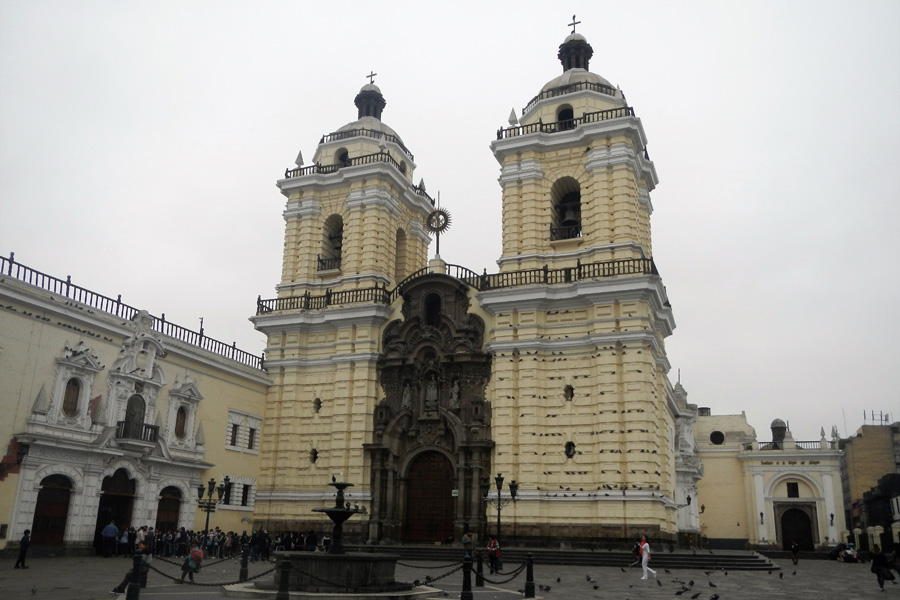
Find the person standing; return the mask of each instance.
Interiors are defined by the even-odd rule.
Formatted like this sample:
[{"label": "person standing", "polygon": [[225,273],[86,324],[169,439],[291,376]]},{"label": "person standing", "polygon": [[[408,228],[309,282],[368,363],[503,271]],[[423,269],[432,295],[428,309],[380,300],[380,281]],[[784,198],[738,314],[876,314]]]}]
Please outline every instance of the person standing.
[{"label": "person standing", "polygon": [[657,574],[654,570],[650,569],[648,565],[651,558],[651,551],[646,535],[642,535],[640,548],[641,550],[641,557],[643,572],[642,580],[648,580],[648,573],[651,574],[655,579]]},{"label": "person standing", "polygon": [[109,524],[102,529],[101,534],[103,541],[103,557],[109,557],[115,554],[116,545],[119,531],[112,519]]},{"label": "person standing", "polygon": [[798,565],[799,553],[800,548],[798,543],[794,540],[790,546],[791,558],[794,565]]},{"label": "person standing", "polygon": [[195,544],[188,557],[184,562],[182,566],[182,573],[180,578],[175,578],[174,581],[183,585],[185,576],[189,576],[190,581],[192,584],[194,580],[193,577],[194,573],[199,573],[203,559],[203,551],[200,544]]},{"label": "person standing", "polygon": [[15,569],[28,569],[29,567],[25,565],[25,560],[27,551],[30,546],[30,530],[26,529],[23,536],[20,541],[19,552],[18,558],[14,566]]},{"label": "person standing", "polygon": [[463,545],[464,551],[464,558],[473,559],[473,552],[476,539],[474,532],[467,530],[463,536],[461,541]]},{"label": "person standing", "polygon": [[490,574],[499,573],[500,547],[498,542],[495,536],[491,535],[486,547],[487,549]]}]

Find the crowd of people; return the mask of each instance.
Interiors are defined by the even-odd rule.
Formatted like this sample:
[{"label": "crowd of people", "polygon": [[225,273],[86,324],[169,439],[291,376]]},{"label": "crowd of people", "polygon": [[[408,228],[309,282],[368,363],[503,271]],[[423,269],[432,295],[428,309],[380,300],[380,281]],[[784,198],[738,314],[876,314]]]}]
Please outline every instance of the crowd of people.
[{"label": "crowd of people", "polygon": [[227,559],[240,557],[240,550],[245,544],[249,550],[248,558],[251,562],[269,560],[271,551],[327,551],[331,541],[327,533],[320,540],[313,530],[306,533],[290,532],[271,534],[265,529],[237,532],[231,531],[225,532],[217,527],[209,531],[192,531],[184,528],[154,531],[151,526],[132,527],[120,529],[112,522],[102,530],[104,556],[133,557],[141,544],[148,549],[148,553],[158,557],[187,558],[192,548],[199,547],[203,553],[204,558]]}]

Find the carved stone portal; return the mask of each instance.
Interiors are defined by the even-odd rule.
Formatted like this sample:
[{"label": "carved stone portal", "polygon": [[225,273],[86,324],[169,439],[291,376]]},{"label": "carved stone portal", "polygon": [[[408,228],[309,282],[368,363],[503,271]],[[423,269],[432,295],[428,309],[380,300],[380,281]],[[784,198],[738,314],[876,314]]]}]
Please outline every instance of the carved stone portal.
[{"label": "carved stone portal", "polygon": [[483,511],[479,480],[489,472],[490,453],[494,445],[490,427],[490,405],[483,395],[490,376],[491,356],[482,351],[485,325],[479,316],[469,313],[468,287],[460,281],[444,275],[434,274],[414,279],[402,289],[404,319],[390,322],[384,330],[378,369],[384,397],[375,409],[373,442],[365,447],[371,459],[372,514],[370,520],[371,542],[444,542],[451,538],[459,540],[467,527],[479,531],[482,524]]}]

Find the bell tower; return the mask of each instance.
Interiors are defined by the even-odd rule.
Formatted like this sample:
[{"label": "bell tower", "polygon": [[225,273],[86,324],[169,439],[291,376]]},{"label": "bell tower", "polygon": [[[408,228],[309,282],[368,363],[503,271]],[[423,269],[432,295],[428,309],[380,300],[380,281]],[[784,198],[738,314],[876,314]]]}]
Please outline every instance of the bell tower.
[{"label": "bell tower", "polygon": [[380,393],[376,368],[382,327],[391,317],[390,290],[409,275],[426,265],[429,236],[424,224],[434,205],[422,184],[413,185],[414,157],[397,133],[380,119],[387,103],[379,88],[370,80],[356,95],[357,120],[321,137],[311,163],[305,166],[301,153],[276,186],[286,198],[283,267],[276,299],[259,300],[254,323],[268,338],[265,364],[273,383],[269,388],[260,449],[261,467],[256,516],[268,522],[272,529],[297,530],[312,524],[311,508],[321,505],[323,485],[334,476],[354,483],[353,501],[369,499],[369,467],[362,447],[372,441],[371,417]]},{"label": "bell tower", "polygon": [[281,297],[316,296],[375,287],[391,287],[408,275],[426,264],[429,239],[424,223],[434,204],[421,185],[412,185],[415,159],[398,134],[380,119],[387,103],[377,85],[370,83],[362,87],[354,100],[358,110],[358,119],[321,138],[310,165],[303,165],[302,154],[298,156],[296,168],[285,170],[285,178],[276,183],[287,200],[284,216],[286,225],[282,277],[278,290]]},{"label": "bell tower", "polygon": [[551,269],[619,259],[650,258],[651,254],[649,217],[652,211],[649,194],[657,183],[656,171],[646,152],[646,138],[641,122],[629,107],[621,90],[588,69],[594,50],[583,36],[572,32],[559,47],[558,54],[564,73],[548,82],[521,112],[521,117],[510,114],[510,127],[499,130],[491,148],[501,167],[503,231],[500,267],[504,272],[545,267]]}]

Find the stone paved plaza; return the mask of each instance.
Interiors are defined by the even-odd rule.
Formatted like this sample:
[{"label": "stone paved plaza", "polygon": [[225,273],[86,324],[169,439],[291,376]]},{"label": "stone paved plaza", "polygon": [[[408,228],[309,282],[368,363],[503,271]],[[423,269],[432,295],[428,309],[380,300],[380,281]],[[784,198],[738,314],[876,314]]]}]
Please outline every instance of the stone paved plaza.
[{"label": "stone paved plaza", "polygon": [[[660,568],[658,581],[640,581],[641,572],[637,567],[623,571],[619,568],[547,565],[535,564],[535,582],[540,586],[550,586],[549,590],[535,590],[538,598],[568,600],[597,598],[617,600],[688,599],[699,593],[695,600],[712,600],[715,593],[722,600],[750,599],[759,600],[793,599],[798,600],[851,600],[873,598],[900,598],[900,585],[886,584],[886,592],[880,594],[874,575],[870,573],[868,564],[844,564],[819,560],[806,560],[795,569],[789,562],[780,564],[784,571],[764,572],[730,572],[681,569],[666,573]],[[0,600],[12,600],[31,598],[62,600],[88,600],[114,597],[109,590],[120,581],[130,561],[120,558],[85,557],[81,558],[36,558],[29,560],[29,570],[13,570],[14,559],[0,560]],[[178,585],[156,572],[151,572],[147,588],[141,590],[140,597],[154,600],[199,598],[212,600],[225,597],[220,586]],[[525,579],[524,572],[511,582],[500,584],[487,583],[483,588],[473,588],[475,600],[508,600],[521,597]],[[206,566],[196,578],[199,583],[225,583],[238,579],[239,562],[225,561]],[[397,569],[397,579],[406,581],[444,574],[449,568],[427,568],[441,565],[435,562],[401,562]],[[448,591],[448,598],[459,598],[463,576],[458,572],[435,583],[434,587]],[[156,559],[153,567],[174,576],[180,573],[178,567]],[[273,563],[254,563],[249,566],[250,577],[274,567]],[[675,581],[694,582],[689,591],[676,595],[683,587]],[[512,571],[518,565],[506,564],[507,570]]]}]

